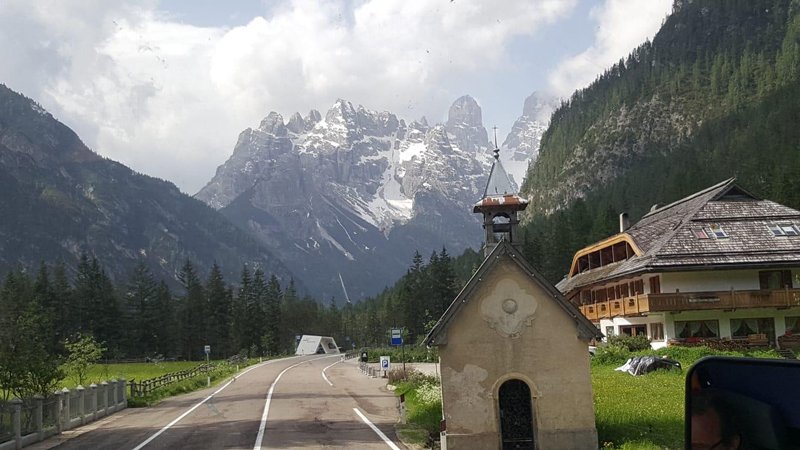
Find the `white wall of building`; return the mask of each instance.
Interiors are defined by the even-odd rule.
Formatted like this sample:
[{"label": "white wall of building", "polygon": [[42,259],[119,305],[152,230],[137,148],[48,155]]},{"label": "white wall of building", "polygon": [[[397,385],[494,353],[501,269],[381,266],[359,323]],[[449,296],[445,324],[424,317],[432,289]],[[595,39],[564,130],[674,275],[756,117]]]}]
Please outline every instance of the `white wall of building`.
[{"label": "white wall of building", "polygon": [[620,334],[620,327],[631,325],[641,325],[646,324],[648,328],[648,336],[651,336],[650,323],[664,323],[664,341],[651,341],[651,346],[656,349],[665,347],[668,340],[676,337],[675,332],[675,321],[707,320],[718,320],[720,337],[727,338],[732,337],[730,319],[773,318],[775,323],[775,337],[785,334],[786,328],[785,317],[795,317],[800,316],[800,306],[787,309],[764,308],[744,309],[733,311],[725,311],[715,310],[657,314],[641,317],[617,317],[613,319],[600,319],[600,330],[604,335],[608,335],[608,327],[612,327],[614,336]]},{"label": "white wall of building", "polygon": [[[600,331],[607,336],[608,327],[613,327],[613,334],[617,335],[621,334],[620,327],[632,325],[648,325],[648,336],[652,336],[652,332],[650,326],[654,323],[665,323],[665,319],[663,314],[650,314],[652,315],[641,317],[617,317],[613,319],[600,319]],[[651,342],[651,346],[655,349],[662,348],[666,346],[667,339],[669,339],[668,331],[665,324],[664,329],[664,340]],[[672,334],[674,334],[674,326],[673,330]]]},{"label": "white wall of building", "polygon": [[[661,289],[663,293],[670,293],[678,291],[682,292],[724,291],[735,290],[760,290],[759,275],[759,270],[719,270],[717,271],[687,272],[670,272],[661,274]],[[792,282],[794,288],[800,287],[800,282],[797,277],[800,273],[800,269],[792,269]]]},{"label": "white wall of building", "polygon": [[732,289],[737,290],[756,290],[760,288],[758,270],[739,270],[721,271],[687,272],[674,272],[661,274],[661,289],[663,293],[672,293],[677,291],[684,292],[727,291]]}]

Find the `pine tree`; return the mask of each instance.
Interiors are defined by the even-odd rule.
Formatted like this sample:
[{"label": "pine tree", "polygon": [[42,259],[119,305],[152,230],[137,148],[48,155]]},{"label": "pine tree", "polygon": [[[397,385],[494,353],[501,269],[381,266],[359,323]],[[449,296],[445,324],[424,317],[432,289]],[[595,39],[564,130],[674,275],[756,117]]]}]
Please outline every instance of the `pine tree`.
[{"label": "pine tree", "polygon": [[215,262],[212,266],[206,286],[206,292],[209,311],[208,322],[208,343],[214,350],[216,355],[225,358],[235,353],[230,336],[232,317],[232,294],[226,285],[220,269]]},{"label": "pine tree", "polygon": [[[66,274],[66,270],[63,261],[58,261],[53,270],[53,280],[51,286],[53,294],[52,313],[53,311],[53,327],[55,334],[54,339],[56,343],[61,343],[69,336],[71,326],[70,322],[71,316],[70,309],[73,304],[73,291]],[[57,348],[61,348],[59,344]]]},{"label": "pine tree", "polygon": [[144,263],[140,262],[134,270],[125,295],[125,307],[124,314],[127,324],[126,331],[127,341],[125,345],[128,356],[134,356],[151,355],[155,352],[157,347],[155,322],[156,318],[155,303],[156,303],[157,285],[150,271]]},{"label": "pine tree", "polygon": [[208,310],[204,289],[192,263],[187,260],[178,276],[184,288],[185,294],[181,302],[181,333],[182,337],[181,352],[184,357],[189,360],[201,359],[203,346],[207,344],[208,340],[206,321]]},{"label": "pine tree", "polygon": [[161,355],[167,357],[179,354],[179,344],[182,340],[181,331],[177,318],[173,298],[168,285],[163,280],[158,283],[155,291],[154,304],[154,328],[156,347],[156,351]]}]

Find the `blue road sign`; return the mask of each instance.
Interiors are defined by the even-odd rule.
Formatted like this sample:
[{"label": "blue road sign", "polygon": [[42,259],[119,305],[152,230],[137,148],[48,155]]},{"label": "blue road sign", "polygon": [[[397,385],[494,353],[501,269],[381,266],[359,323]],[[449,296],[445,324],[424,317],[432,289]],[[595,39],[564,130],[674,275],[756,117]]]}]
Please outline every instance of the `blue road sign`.
[{"label": "blue road sign", "polygon": [[391,336],[390,345],[393,346],[399,346],[403,344],[402,334],[402,330],[400,329],[392,329],[391,332]]}]

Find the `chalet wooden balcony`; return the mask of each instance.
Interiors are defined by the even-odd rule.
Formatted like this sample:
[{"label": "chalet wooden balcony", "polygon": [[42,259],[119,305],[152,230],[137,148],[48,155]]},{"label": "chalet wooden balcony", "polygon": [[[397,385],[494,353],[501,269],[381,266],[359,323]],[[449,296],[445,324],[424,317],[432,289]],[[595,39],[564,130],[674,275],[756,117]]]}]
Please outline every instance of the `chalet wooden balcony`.
[{"label": "chalet wooden balcony", "polygon": [[708,292],[645,294],[600,302],[579,307],[584,316],[591,320],[635,315],[652,312],[706,310],[729,310],[747,308],[761,308],[765,307],[786,308],[794,306],[800,306],[800,289],[782,289],[775,290],[726,291]]}]

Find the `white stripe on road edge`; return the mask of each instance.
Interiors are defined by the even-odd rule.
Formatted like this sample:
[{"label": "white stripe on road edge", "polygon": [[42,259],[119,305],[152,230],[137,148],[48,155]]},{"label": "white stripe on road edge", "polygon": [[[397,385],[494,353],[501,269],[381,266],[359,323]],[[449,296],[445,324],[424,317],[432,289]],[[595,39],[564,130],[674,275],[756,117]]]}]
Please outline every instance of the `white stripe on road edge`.
[{"label": "white stripe on road edge", "polygon": [[365,415],[357,408],[352,408],[360,418],[393,450],[400,450],[400,448],[396,445],[379,429],[375,425],[369,421]]},{"label": "white stripe on road edge", "polygon": [[[291,369],[300,365],[306,362],[309,362],[328,357],[332,355],[327,355],[317,358],[315,358],[300,362],[289,367],[280,372],[270,387],[267,397],[256,440],[253,449],[256,450],[260,449],[265,431],[266,424],[272,397],[274,389],[282,375]],[[337,354],[332,356],[338,356]]]},{"label": "white stripe on road edge", "polygon": [[322,374],[322,378],[331,386],[334,386],[332,382],[328,379],[325,373],[326,370],[334,365],[338,364],[339,363],[343,361],[341,360],[340,360],[324,368],[321,373]]},{"label": "white stripe on road edge", "polygon": [[152,441],[161,434],[173,426],[197,408],[212,398],[231,384],[239,376],[241,376],[254,369],[280,360],[270,360],[247,369],[240,374],[236,375],[228,382],[213,393],[195,405],[187,411],[155,433],[146,440],[134,448],[133,450],[139,450]]}]

